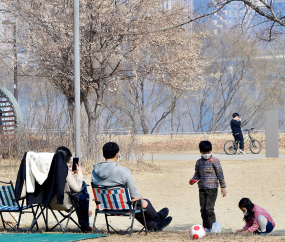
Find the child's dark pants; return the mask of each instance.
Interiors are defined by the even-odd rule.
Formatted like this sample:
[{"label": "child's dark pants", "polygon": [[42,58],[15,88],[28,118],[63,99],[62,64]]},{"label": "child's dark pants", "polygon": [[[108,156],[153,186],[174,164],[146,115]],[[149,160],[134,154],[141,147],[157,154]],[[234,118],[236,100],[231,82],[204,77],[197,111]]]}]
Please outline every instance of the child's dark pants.
[{"label": "child's dark pants", "polygon": [[[153,207],[151,203],[148,199],[143,199],[146,200],[148,202],[148,206],[146,207],[146,211],[144,212],[146,223],[147,229],[150,230],[154,229],[157,225],[157,222],[159,219],[160,218],[159,215]],[[144,225],[143,221],[143,217],[142,217],[141,213],[137,214],[136,213],[135,218],[143,225]],[[137,209],[140,209],[141,204],[138,204]]]},{"label": "child's dark pants", "polygon": [[235,141],[240,141],[239,148],[242,150],[244,150],[244,139],[242,133],[237,133],[239,134],[234,135]]},{"label": "child's dark pants", "polygon": [[215,201],[216,203],[218,189],[216,188],[212,188],[214,189],[199,189],[200,210],[203,223],[203,227],[209,229],[213,228],[212,227],[212,225],[216,220],[216,219],[214,211]]}]

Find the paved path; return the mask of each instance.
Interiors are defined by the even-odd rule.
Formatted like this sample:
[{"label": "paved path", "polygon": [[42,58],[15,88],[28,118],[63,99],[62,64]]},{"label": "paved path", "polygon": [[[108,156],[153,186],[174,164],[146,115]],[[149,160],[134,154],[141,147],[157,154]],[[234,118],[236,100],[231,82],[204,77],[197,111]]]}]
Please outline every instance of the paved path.
[{"label": "paved path", "polygon": [[[201,156],[198,154],[145,154],[144,157],[145,160],[171,160],[176,161],[196,160]],[[235,155],[217,154],[215,154],[213,155],[221,160],[256,160],[266,158],[265,155],[266,154],[251,154],[243,155],[239,154]],[[281,154],[280,153],[279,158],[285,158],[285,154]]]}]

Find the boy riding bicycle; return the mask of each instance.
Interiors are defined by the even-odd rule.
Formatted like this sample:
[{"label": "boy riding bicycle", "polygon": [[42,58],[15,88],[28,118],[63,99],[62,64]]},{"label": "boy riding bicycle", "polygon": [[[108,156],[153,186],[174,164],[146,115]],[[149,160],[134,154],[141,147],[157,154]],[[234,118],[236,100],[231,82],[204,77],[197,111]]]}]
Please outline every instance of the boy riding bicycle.
[{"label": "boy riding bicycle", "polygon": [[243,155],[247,154],[244,152],[244,141],[241,128],[241,120],[238,113],[235,113],[232,115],[233,119],[231,121],[230,126],[231,124],[231,128],[235,141],[239,142],[240,153],[244,154]]}]

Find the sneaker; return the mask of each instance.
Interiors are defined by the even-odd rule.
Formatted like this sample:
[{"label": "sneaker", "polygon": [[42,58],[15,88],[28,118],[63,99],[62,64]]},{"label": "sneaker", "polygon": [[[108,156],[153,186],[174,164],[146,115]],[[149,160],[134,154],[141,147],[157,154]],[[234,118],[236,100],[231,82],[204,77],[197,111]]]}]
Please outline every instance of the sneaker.
[{"label": "sneaker", "polygon": [[241,152],[243,155],[247,155],[246,154],[244,150],[240,150],[240,154]]},{"label": "sneaker", "polygon": [[268,235],[265,233],[267,232],[260,232],[257,234],[264,236]]},{"label": "sneaker", "polygon": [[86,232],[91,232],[92,231],[92,227],[89,226],[85,231]]},{"label": "sneaker", "polygon": [[208,233],[212,232],[211,231],[211,229],[205,228],[205,232]]},{"label": "sneaker", "polygon": [[166,208],[161,209],[158,213],[160,217],[160,220],[166,219],[169,213],[169,209],[165,207]]},{"label": "sneaker", "polygon": [[160,221],[159,219],[158,224],[154,229],[155,232],[161,231],[171,223],[172,219],[172,217],[170,216],[165,219],[161,220]]}]

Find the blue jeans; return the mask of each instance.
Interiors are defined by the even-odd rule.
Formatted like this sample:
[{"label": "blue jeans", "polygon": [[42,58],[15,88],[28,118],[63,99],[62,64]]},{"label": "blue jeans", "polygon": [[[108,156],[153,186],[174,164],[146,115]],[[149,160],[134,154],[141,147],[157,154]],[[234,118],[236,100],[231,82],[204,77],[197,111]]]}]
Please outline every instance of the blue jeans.
[{"label": "blue jeans", "polygon": [[[81,230],[84,232],[88,227],[89,229],[89,193],[87,192],[87,188],[86,188],[81,191],[83,192],[76,193],[78,194],[74,196],[75,205],[75,209],[78,219],[78,221],[81,227]],[[83,182],[82,186],[84,186],[86,184],[83,180]]]},{"label": "blue jeans", "polygon": [[274,228],[271,222],[268,221],[266,227],[266,233],[270,233]]}]

